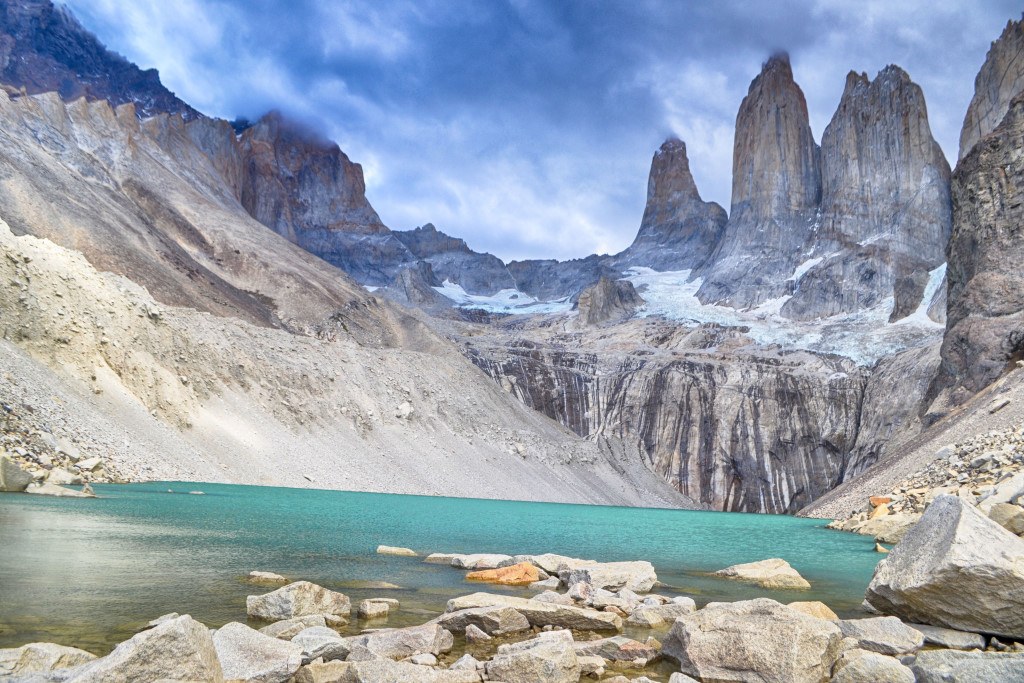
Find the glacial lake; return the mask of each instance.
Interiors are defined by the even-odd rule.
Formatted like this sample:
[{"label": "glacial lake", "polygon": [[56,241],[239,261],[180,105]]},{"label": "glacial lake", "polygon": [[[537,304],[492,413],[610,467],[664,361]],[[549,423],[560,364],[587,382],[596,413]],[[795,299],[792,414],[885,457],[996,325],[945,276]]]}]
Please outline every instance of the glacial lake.
[{"label": "glacial lake", "polygon": [[[62,499],[20,494],[0,494],[0,649],[37,641],[54,641],[103,654],[149,620],[169,612],[188,613],[214,628],[231,620],[245,621],[245,596],[273,589],[248,584],[243,577],[252,569],[271,571],[343,591],[356,601],[373,595],[398,598],[403,607],[387,624],[397,626],[421,623],[442,611],[448,598],[482,589],[529,596],[527,589],[503,589],[464,581],[464,572],[444,565],[426,564],[419,558],[377,556],[377,544],[409,547],[421,552],[555,553],[604,561],[644,559],[653,562],[663,586],[658,593],[691,595],[699,604],[767,596],[784,601],[821,599],[841,615],[856,614],[878,559],[871,538],[824,529],[825,521],[766,515],[515,502],[262,487],[166,482],[124,485],[96,485],[97,499]],[[770,591],[705,575],[724,566],[773,557],[786,558],[814,587],[808,591]],[[366,588],[366,581],[390,582],[402,588],[386,590]],[[352,618],[351,632],[361,626]],[[206,495],[186,495],[196,489]]]}]

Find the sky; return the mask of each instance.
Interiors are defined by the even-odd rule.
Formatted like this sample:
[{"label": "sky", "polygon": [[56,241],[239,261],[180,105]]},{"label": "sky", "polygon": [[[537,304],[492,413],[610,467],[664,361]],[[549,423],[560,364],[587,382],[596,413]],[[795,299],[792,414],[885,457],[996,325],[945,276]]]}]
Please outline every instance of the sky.
[{"label": "sky", "polygon": [[1021,18],[1020,0],[746,0],[742,1],[570,0],[176,0],[65,0],[67,7],[108,46],[144,68],[158,68],[164,85],[208,116],[257,118],[273,108],[318,127],[364,168],[368,198],[387,226],[400,231],[429,223],[503,259],[568,258],[620,251],[632,241],[642,219],[651,156],[665,139],[675,135],[686,142],[692,171],[703,197],[729,208],[734,124],[739,104],[764,60],[779,49],[790,53],[794,74],[808,101],[812,131],[818,142],[838,104],[848,70],[875,74],[891,62],[902,66],[925,92],[933,134],[954,166],[960,127],[987,50],[1009,20]]}]

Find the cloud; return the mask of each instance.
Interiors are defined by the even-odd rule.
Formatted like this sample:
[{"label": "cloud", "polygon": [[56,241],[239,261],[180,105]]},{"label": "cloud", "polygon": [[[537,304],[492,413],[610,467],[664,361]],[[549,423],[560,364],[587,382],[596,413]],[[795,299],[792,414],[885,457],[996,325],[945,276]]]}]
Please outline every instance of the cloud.
[{"label": "cloud", "polygon": [[325,130],[365,170],[369,198],[388,226],[402,230],[429,222],[503,258],[569,258],[622,249],[632,240],[642,215],[650,156],[669,134],[686,140],[692,169],[703,197],[730,206],[733,125],[739,103],[764,59],[777,48],[790,51],[795,75],[807,96],[813,132],[818,140],[836,108],[849,69],[874,74],[890,62],[903,66],[925,91],[933,133],[952,162],[956,159],[960,124],[988,45],[1021,10],[1013,0],[993,0],[982,6],[947,0],[777,0],[773,3],[548,0],[511,0],[502,4],[465,0],[352,0],[340,4],[309,0],[181,0],[173,4],[130,0],[67,0],[73,12],[110,47],[145,67],[157,67],[166,85],[203,112],[224,117],[256,117],[274,107]]}]

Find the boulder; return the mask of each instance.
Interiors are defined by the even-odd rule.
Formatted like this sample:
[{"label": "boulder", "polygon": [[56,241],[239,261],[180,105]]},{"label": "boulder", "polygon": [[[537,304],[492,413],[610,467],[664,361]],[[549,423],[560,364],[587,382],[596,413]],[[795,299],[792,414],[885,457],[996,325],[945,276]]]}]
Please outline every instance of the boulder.
[{"label": "boulder", "polygon": [[24,489],[26,493],[59,497],[95,498],[96,497],[88,486],[81,491],[58,486],[47,482],[45,483],[32,485]]},{"label": "boulder", "polygon": [[1008,503],[997,503],[992,506],[988,513],[988,517],[1001,526],[1016,535],[1024,534],[1024,507]]},{"label": "boulder", "polygon": [[917,683],[986,683],[990,682],[1009,683],[1024,683],[1024,653],[965,652],[954,650],[928,650],[919,653],[910,667],[916,678]]},{"label": "boulder", "polygon": [[417,654],[428,653],[438,655],[450,651],[454,643],[453,636],[449,631],[433,622],[418,626],[393,629],[384,629],[344,639],[352,650],[358,646],[378,657],[394,660],[402,660]]},{"label": "boulder", "polygon": [[501,554],[471,554],[467,555],[454,555],[451,561],[451,566],[457,568],[474,570],[485,569],[495,569],[504,563],[512,559],[510,556]]},{"label": "boulder", "polygon": [[532,590],[545,590],[549,589],[552,590],[557,589],[561,584],[561,582],[557,575],[541,581],[532,582],[528,587]]},{"label": "boulder", "polygon": [[303,668],[296,677],[296,683],[479,683],[481,679],[480,674],[474,670],[437,670],[427,666],[418,665],[408,662],[385,660],[330,662],[319,664],[311,664]]},{"label": "boulder", "polygon": [[838,615],[826,605],[819,601],[796,601],[786,604],[790,609],[794,609],[810,616],[832,621],[839,620]]},{"label": "boulder", "polygon": [[712,603],[694,613],[677,619],[665,639],[662,651],[664,655],[678,662],[682,673],[704,680],[749,681],[761,683],[818,683],[829,678],[834,663],[839,655],[842,635],[838,626],[828,621],[809,616],[769,599],[757,599],[732,603]]},{"label": "boulder", "polygon": [[464,654],[449,667],[449,670],[458,671],[475,671],[483,668],[484,664],[469,654]]},{"label": "boulder", "polygon": [[266,594],[247,597],[247,614],[251,617],[267,621],[274,621],[315,614],[348,615],[351,611],[350,601],[347,596],[306,581],[298,581]]},{"label": "boulder", "polygon": [[455,559],[462,556],[458,554],[446,553],[431,553],[424,558],[425,563],[443,564],[452,566]]},{"label": "boulder", "polygon": [[83,484],[82,476],[74,474],[63,468],[53,468],[47,475],[45,479],[46,483],[53,484],[58,486],[79,485]]},{"label": "boulder", "polygon": [[907,621],[1008,637],[1014,639],[1024,639],[1024,541],[1014,536],[958,497],[944,495],[937,497],[926,510],[921,520],[877,567],[866,593],[866,602],[881,613],[897,616]]},{"label": "boulder", "polygon": [[568,587],[580,582],[585,582],[594,587],[614,591],[625,588],[638,593],[648,593],[657,581],[657,577],[653,565],[646,561],[633,561],[631,562],[614,562],[586,565],[559,571],[560,578]]},{"label": "boulder", "polygon": [[986,638],[980,634],[921,624],[910,624],[910,626],[923,634],[925,643],[944,648],[959,650],[985,649]]},{"label": "boulder", "polygon": [[314,626],[302,630],[291,639],[291,643],[300,647],[302,651],[304,661],[308,662],[319,658],[325,661],[331,661],[347,657],[349,653],[348,643],[334,630],[323,626]]},{"label": "boulder", "polygon": [[682,673],[676,672],[671,675],[669,679],[669,683],[700,683],[695,679]]},{"label": "boulder", "polygon": [[865,652],[864,654],[850,660],[850,662],[837,671],[836,675],[831,679],[831,683],[915,683],[915,677],[913,672],[896,658],[879,654],[874,652]]},{"label": "boulder", "polygon": [[287,642],[261,633],[241,623],[231,622],[223,626],[214,633],[213,642],[225,679],[231,681],[239,680],[255,683],[285,683],[303,665],[303,647],[298,644]]},{"label": "boulder", "polygon": [[465,634],[466,643],[477,643],[486,642],[492,640],[492,637],[474,624],[466,625]]},{"label": "boulder", "polygon": [[511,607],[505,606],[492,606],[488,607],[471,608],[444,613],[433,621],[452,633],[464,633],[471,624],[490,636],[495,636],[524,631],[530,629],[530,622],[525,616]]},{"label": "boulder", "polygon": [[486,666],[486,672],[489,680],[507,683],[578,683],[581,675],[581,668],[575,652],[571,633],[565,630],[542,633],[535,638],[524,642],[499,646],[496,654]]},{"label": "boulder", "polygon": [[874,537],[876,541],[881,543],[896,544],[900,542],[908,530],[914,526],[921,518],[920,513],[901,513],[889,515],[871,520],[859,525],[855,529],[856,533]]},{"label": "boulder", "polygon": [[28,472],[24,470],[12,459],[5,455],[0,455],[0,492],[23,492],[33,480],[33,476]]},{"label": "boulder", "polygon": [[0,649],[0,679],[22,675],[47,672],[79,666],[96,659],[95,655],[83,650],[51,643],[42,642],[40,643],[30,643],[17,648],[7,649]]},{"label": "boulder", "polygon": [[225,679],[209,628],[187,615],[183,615],[137,634],[130,639],[119,644],[106,656],[76,668],[67,680],[76,683],[113,683],[123,681],[209,681],[219,683]]},{"label": "boulder", "polygon": [[557,575],[560,570],[565,569],[572,569],[584,566],[599,564],[596,561],[576,558],[549,553],[538,555],[518,555],[511,558],[516,562],[529,562],[540,569],[551,575]]},{"label": "boulder", "polygon": [[735,565],[713,572],[715,576],[756,584],[768,589],[808,589],[812,586],[794,569],[785,560],[775,558],[755,562]]},{"label": "boulder", "polygon": [[539,580],[539,575],[537,567],[530,563],[524,562],[500,568],[485,570],[474,571],[466,575],[465,580],[492,583],[501,585],[522,586],[527,586]]},{"label": "boulder", "polygon": [[660,649],[624,636],[614,636],[609,638],[580,642],[576,642],[574,646],[577,656],[597,656],[613,662],[629,662],[641,667],[653,662],[660,657]]},{"label": "boulder", "polygon": [[857,639],[859,648],[884,655],[901,655],[915,652],[923,646],[924,642],[923,634],[894,617],[873,617],[864,619],[842,620],[836,622],[844,637]]},{"label": "boulder", "polygon": [[364,600],[360,602],[358,609],[358,617],[365,619],[383,619],[388,617],[390,610],[390,606],[383,602]]},{"label": "boulder", "polygon": [[307,628],[319,626],[322,627],[327,625],[323,614],[317,614],[315,615],[307,615],[279,621],[259,629],[259,633],[284,640],[290,640],[296,635]]},{"label": "boulder", "polygon": [[989,515],[996,505],[1008,503],[1018,499],[1024,492],[1024,471],[1020,471],[1007,479],[998,483],[988,496],[981,501],[977,507],[984,513]]},{"label": "boulder", "polygon": [[376,554],[399,556],[415,557],[419,554],[409,548],[380,545],[376,549]]},{"label": "boulder", "polygon": [[282,575],[270,572],[258,571],[251,571],[248,576],[249,581],[256,583],[288,583],[288,579]]},{"label": "boulder", "polygon": [[542,627],[548,626],[578,630],[605,631],[618,631],[622,629],[622,619],[617,615],[579,607],[486,593],[477,593],[452,599],[447,602],[446,613],[470,608],[499,606],[510,607],[524,616],[532,626]]},{"label": "boulder", "polygon": [[530,599],[536,601],[567,605],[575,605],[575,601],[567,594],[558,593],[550,590],[546,590]]},{"label": "boulder", "polygon": [[100,468],[103,464],[101,458],[97,456],[86,458],[78,461],[76,465],[82,472],[90,472]]},{"label": "boulder", "polygon": [[674,602],[662,605],[642,605],[633,610],[626,622],[630,625],[654,628],[696,611],[696,605],[692,599],[686,598],[687,602]]}]

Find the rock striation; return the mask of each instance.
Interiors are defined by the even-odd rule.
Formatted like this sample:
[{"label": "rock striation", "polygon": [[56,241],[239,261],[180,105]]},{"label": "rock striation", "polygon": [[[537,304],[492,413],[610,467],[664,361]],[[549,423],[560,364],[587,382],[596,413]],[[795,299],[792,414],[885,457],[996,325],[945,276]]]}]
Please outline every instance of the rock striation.
[{"label": "rock striation", "polygon": [[770,57],[751,84],[737,114],[733,161],[732,198],[728,224],[710,265],[701,272],[705,279],[697,295],[702,302],[723,304],[738,308],[748,308],[791,293],[792,281],[786,280],[800,261],[806,244],[815,230],[821,194],[820,150],[811,133],[805,97],[794,79],[788,55],[781,53]]},{"label": "rock striation", "polygon": [[850,73],[838,108],[822,137],[821,152],[822,193],[819,224],[805,251],[815,264],[799,278],[792,298],[782,307],[782,315],[799,321],[873,308],[894,296],[895,308],[891,321],[913,312],[921,303],[929,272],[945,262],[945,246],[951,230],[950,169],[941,149],[931,134],[923,92],[900,67],[889,65],[871,81],[866,74]]},{"label": "rock striation", "polygon": [[582,326],[587,327],[613,322],[620,322],[629,318],[645,303],[632,284],[627,280],[613,280],[602,276],[598,282],[580,293],[578,304],[578,321]]},{"label": "rock striation", "polygon": [[966,112],[960,135],[959,160],[965,158],[979,141],[997,127],[1005,115],[1013,98],[1024,89],[1024,18],[1017,21],[1009,21],[998,39],[993,41],[975,81],[975,92]]},{"label": "rock striation", "polygon": [[646,206],[639,231],[631,245],[611,260],[619,268],[642,266],[661,271],[696,269],[705,263],[717,245],[725,228],[727,217],[725,210],[716,203],[702,201],[691,172],[685,142],[675,138],[669,138],[654,155],[649,175]]},{"label": "rock striation", "polygon": [[440,231],[431,223],[409,231],[394,231],[394,236],[407,247],[414,257],[429,264],[440,281],[446,280],[459,285],[467,292],[473,294],[492,295],[504,289],[515,289],[516,283],[505,264],[497,257],[488,253],[478,253],[469,248],[464,240],[452,237]]},{"label": "rock striation", "polygon": [[109,101],[113,106],[130,103],[134,105],[138,118],[147,118],[159,113],[179,114],[188,120],[203,116],[163,86],[155,69],[143,70],[105,47],[77,21],[66,7],[56,6],[49,0],[10,0],[0,5],[0,83],[13,90],[33,94],[56,91],[66,102],[81,98]]}]

